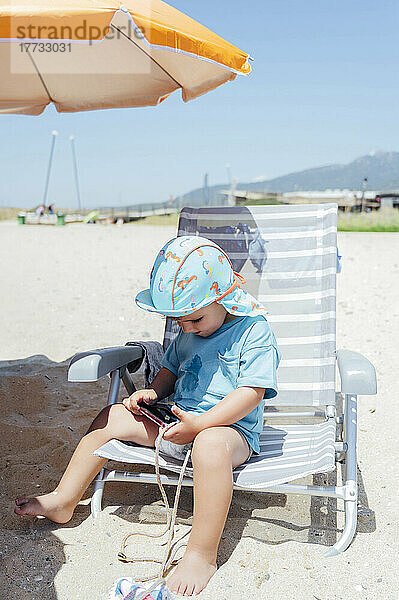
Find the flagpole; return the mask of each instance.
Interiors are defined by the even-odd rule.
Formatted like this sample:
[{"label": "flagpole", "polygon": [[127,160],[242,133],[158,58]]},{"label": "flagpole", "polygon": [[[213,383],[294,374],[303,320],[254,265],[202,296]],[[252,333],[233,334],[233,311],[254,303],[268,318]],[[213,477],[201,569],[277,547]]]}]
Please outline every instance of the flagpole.
[{"label": "flagpole", "polygon": [[44,193],[42,205],[46,207],[47,196],[49,183],[51,169],[55,144],[55,140],[58,134],[58,131],[54,130],[52,132],[52,141],[49,160],[47,174]]},{"label": "flagpole", "polygon": [[78,173],[76,156],[75,147],[75,139],[74,135],[71,135],[70,137],[72,152],[74,169],[75,181],[77,195],[78,203],[78,208],[80,212],[82,208],[81,206],[81,202],[79,186]]}]

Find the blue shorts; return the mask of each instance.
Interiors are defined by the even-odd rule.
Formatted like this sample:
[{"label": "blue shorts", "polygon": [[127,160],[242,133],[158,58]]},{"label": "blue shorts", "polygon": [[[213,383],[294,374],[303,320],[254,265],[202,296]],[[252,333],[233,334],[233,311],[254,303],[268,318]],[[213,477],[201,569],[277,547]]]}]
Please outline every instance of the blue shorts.
[{"label": "blue shorts", "polygon": [[235,425],[231,425],[229,426],[235,429],[239,432],[241,436],[244,440],[245,441],[249,451],[249,454],[245,462],[246,462],[252,457],[253,453],[254,452],[247,439],[243,432],[237,427]]}]

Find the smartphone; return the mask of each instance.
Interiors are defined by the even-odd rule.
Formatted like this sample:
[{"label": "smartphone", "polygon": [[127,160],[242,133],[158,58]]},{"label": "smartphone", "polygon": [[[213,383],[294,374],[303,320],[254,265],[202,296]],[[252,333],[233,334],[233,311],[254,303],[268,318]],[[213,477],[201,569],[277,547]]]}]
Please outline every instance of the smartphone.
[{"label": "smartphone", "polygon": [[141,414],[146,416],[154,422],[160,426],[170,425],[175,422],[179,422],[178,417],[173,414],[169,405],[160,403],[158,404],[156,403],[152,405],[144,404],[138,404]]}]

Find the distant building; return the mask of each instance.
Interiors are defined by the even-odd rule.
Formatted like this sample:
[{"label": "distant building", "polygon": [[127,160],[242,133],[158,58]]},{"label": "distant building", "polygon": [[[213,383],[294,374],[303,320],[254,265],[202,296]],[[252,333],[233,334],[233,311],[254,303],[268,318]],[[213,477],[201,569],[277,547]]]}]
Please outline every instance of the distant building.
[{"label": "distant building", "polygon": [[[235,204],[242,204],[246,202],[260,201],[265,200],[266,203],[270,201],[285,204],[314,204],[337,203],[340,210],[345,211],[349,210],[376,209],[380,207],[383,197],[387,199],[382,203],[392,205],[392,194],[381,194],[376,191],[351,190],[347,189],[328,189],[326,190],[298,191],[283,193],[270,192],[266,191],[262,192],[257,192],[241,190],[234,190],[233,197]],[[223,196],[230,197],[232,194],[232,190],[221,190]],[[399,192],[396,196],[397,203],[399,207]]]},{"label": "distant building", "polygon": [[281,196],[279,193],[266,191],[262,192],[258,192],[241,190],[231,190],[221,190],[220,193],[228,198],[232,198],[234,200],[234,204],[239,204],[248,201],[252,201],[268,199],[277,199]]},{"label": "distant building", "polygon": [[379,198],[381,206],[387,206],[395,208],[399,208],[399,191],[394,191],[396,192],[391,192],[379,193],[376,198],[378,200]]},{"label": "distant building", "polygon": [[284,193],[282,196],[286,203],[291,204],[315,203],[320,204],[333,202],[338,204],[338,208],[343,211],[363,210],[363,208],[367,210],[378,209],[381,205],[379,192],[371,190],[366,191],[364,190],[335,189],[335,190],[328,189],[323,191],[299,191]]}]

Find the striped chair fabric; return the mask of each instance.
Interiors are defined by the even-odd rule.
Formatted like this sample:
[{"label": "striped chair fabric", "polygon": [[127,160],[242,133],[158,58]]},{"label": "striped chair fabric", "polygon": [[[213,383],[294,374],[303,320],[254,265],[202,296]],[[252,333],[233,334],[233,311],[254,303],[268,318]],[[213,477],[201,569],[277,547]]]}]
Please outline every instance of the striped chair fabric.
[{"label": "striped chair fabric", "polygon": [[[199,235],[213,240],[227,252],[235,270],[244,276],[247,282],[246,289],[262,303],[268,311],[267,318],[275,334],[282,356],[278,371],[278,394],[272,401],[274,411],[288,406],[297,411],[299,407],[323,407],[335,404],[335,338],[337,249],[337,204],[317,205],[278,205],[245,207],[185,208],[181,212],[178,235]],[[277,425],[265,416],[265,426],[260,439],[261,452],[233,471],[235,487],[262,488],[289,482],[313,473],[326,472],[335,469],[335,418],[326,418],[321,422],[307,422],[303,424]],[[96,454],[114,460],[133,463],[154,464],[154,450],[113,440],[100,448]],[[167,318],[164,340],[165,350],[179,330],[177,324]],[[164,469],[179,472],[181,463],[163,454],[160,464]],[[192,475],[191,460],[188,464],[187,474]],[[264,410],[271,410],[267,402]]]}]

